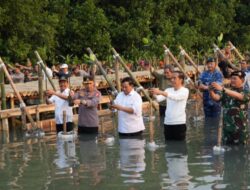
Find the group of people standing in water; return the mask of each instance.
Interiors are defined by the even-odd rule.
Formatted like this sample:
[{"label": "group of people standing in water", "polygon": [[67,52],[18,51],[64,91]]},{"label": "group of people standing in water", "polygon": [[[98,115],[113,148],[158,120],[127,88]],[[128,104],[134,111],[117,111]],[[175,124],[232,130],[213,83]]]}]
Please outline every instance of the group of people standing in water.
[{"label": "group of people standing in water", "polygon": [[[223,111],[223,142],[226,144],[247,144],[248,138],[248,112],[249,92],[247,75],[248,73],[247,61],[239,62],[242,65],[241,70],[235,70],[230,73],[230,82],[226,86],[223,81],[224,79],[222,72],[218,69],[214,58],[208,58],[206,62],[207,69],[201,73],[195,87],[203,93],[203,105],[205,118],[219,118]],[[164,134],[166,140],[177,140],[181,141],[185,140],[187,127],[186,124],[186,106],[189,95],[189,89],[185,87],[185,75],[180,71],[175,70],[172,65],[166,65],[162,74],[150,67],[150,71],[159,83],[159,88],[150,88],[149,93],[159,104],[161,115],[164,115]],[[94,79],[91,75],[83,77],[83,88],[75,93],[69,89],[68,78],[64,76],[59,77],[59,82],[60,90],[56,92],[51,90],[47,91],[47,103],[56,103],[55,113],[57,132],[62,131],[62,111],[67,109],[67,131],[73,130],[73,119],[72,104],[79,106],[78,127],[78,133],[98,133],[98,129],[99,121],[97,105],[99,104],[101,96],[101,92],[96,89]],[[133,81],[129,76],[121,80],[122,90],[110,105],[110,109],[117,110],[118,114],[118,132],[120,137],[140,137],[145,129],[142,114],[142,99],[135,89]]]}]

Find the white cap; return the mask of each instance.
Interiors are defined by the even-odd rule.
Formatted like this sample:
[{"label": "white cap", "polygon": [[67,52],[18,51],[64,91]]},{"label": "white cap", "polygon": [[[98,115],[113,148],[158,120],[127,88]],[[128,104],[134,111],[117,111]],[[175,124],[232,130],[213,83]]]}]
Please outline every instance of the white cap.
[{"label": "white cap", "polygon": [[68,65],[65,63],[60,66],[61,69],[66,68],[68,68]]}]

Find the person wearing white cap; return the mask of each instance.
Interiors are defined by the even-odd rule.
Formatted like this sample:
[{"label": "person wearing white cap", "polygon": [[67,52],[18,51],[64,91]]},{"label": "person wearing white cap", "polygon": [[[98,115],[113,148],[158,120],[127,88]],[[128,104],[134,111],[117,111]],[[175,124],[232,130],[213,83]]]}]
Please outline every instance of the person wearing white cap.
[{"label": "person wearing white cap", "polygon": [[54,70],[55,73],[56,71],[56,75],[59,79],[61,76],[64,76],[68,78],[72,75],[71,74],[68,69],[68,65],[65,63],[63,63],[60,67],[60,71],[59,72]]}]

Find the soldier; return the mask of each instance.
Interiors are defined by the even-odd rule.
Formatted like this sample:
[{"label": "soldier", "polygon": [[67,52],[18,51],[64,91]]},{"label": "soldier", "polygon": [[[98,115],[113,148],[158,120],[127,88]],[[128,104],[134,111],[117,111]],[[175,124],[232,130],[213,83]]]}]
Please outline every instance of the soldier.
[{"label": "soldier", "polygon": [[98,112],[97,107],[100,101],[101,95],[101,93],[96,89],[93,77],[91,76],[85,76],[83,79],[83,84],[85,88],[82,89],[78,92],[72,97],[74,104],[80,105],[79,106],[78,129],[78,133],[98,133],[98,127],[99,123]]},{"label": "soldier", "polygon": [[[248,91],[243,90],[243,88],[245,73],[242,71],[234,71],[231,75],[231,89],[226,88],[215,82],[212,83],[209,91],[212,98],[217,101],[221,101],[224,109],[223,112],[223,142],[226,144],[246,144],[248,139],[248,109],[249,95]],[[216,94],[215,91],[216,89],[222,93]]]}]

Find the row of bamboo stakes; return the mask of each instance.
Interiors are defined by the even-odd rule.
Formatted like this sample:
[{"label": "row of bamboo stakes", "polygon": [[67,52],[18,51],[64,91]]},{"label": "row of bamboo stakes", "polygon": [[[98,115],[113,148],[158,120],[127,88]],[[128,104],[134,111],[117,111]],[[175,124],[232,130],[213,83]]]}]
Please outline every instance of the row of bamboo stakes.
[{"label": "row of bamboo stakes", "polygon": [[[146,98],[150,103],[154,109],[158,109],[148,94],[140,84],[134,76],[123,60],[119,55],[113,47],[112,52],[114,57],[115,63],[115,68],[116,88],[108,77],[106,72],[97,58],[90,48],[87,48],[87,50],[92,57],[94,57],[93,63],[98,66],[102,74],[112,90],[113,95],[117,95],[117,93],[121,91],[121,88],[119,72],[119,65],[121,64],[129,75],[134,81],[137,86],[139,87]],[[26,117],[27,117],[32,125],[33,129],[37,128],[37,125],[32,118],[29,113],[21,97],[14,84],[11,79],[5,66],[2,60],[0,60],[1,65],[2,69],[0,71],[1,100],[1,109],[6,109],[6,98],[4,84],[4,77],[6,76],[10,81],[12,87],[17,96],[19,101],[22,106],[23,114],[22,119],[23,117],[23,125],[25,129]],[[185,57],[188,62],[192,64],[198,75],[200,72],[197,65],[181,46],[179,46],[181,58],[180,59],[180,64],[178,61],[165,44],[164,47],[164,63],[169,64],[171,59],[174,63],[184,74],[189,81],[192,86],[194,86],[194,81],[190,80],[188,75],[186,74],[184,64],[185,66]],[[46,71],[46,67],[38,52],[35,50],[35,54],[38,60],[39,70],[38,84],[39,94],[39,102],[42,103],[44,102],[43,83],[42,70],[44,72],[51,85],[54,90],[56,90],[55,86],[52,80],[48,75]],[[218,46],[214,44],[214,48],[216,53],[221,56],[225,58],[230,65],[235,69],[240,69],[232,64],[230,60],[226,57],[218,47]],[[234,51],[237,56],[243,61],[244,58],[234,45],[229,41],[230,48],[231,46],[231,51]],[[14,108],[14,99],[11,102],[11,108]],[[39,122],[39,109],[36,117]]]}]

